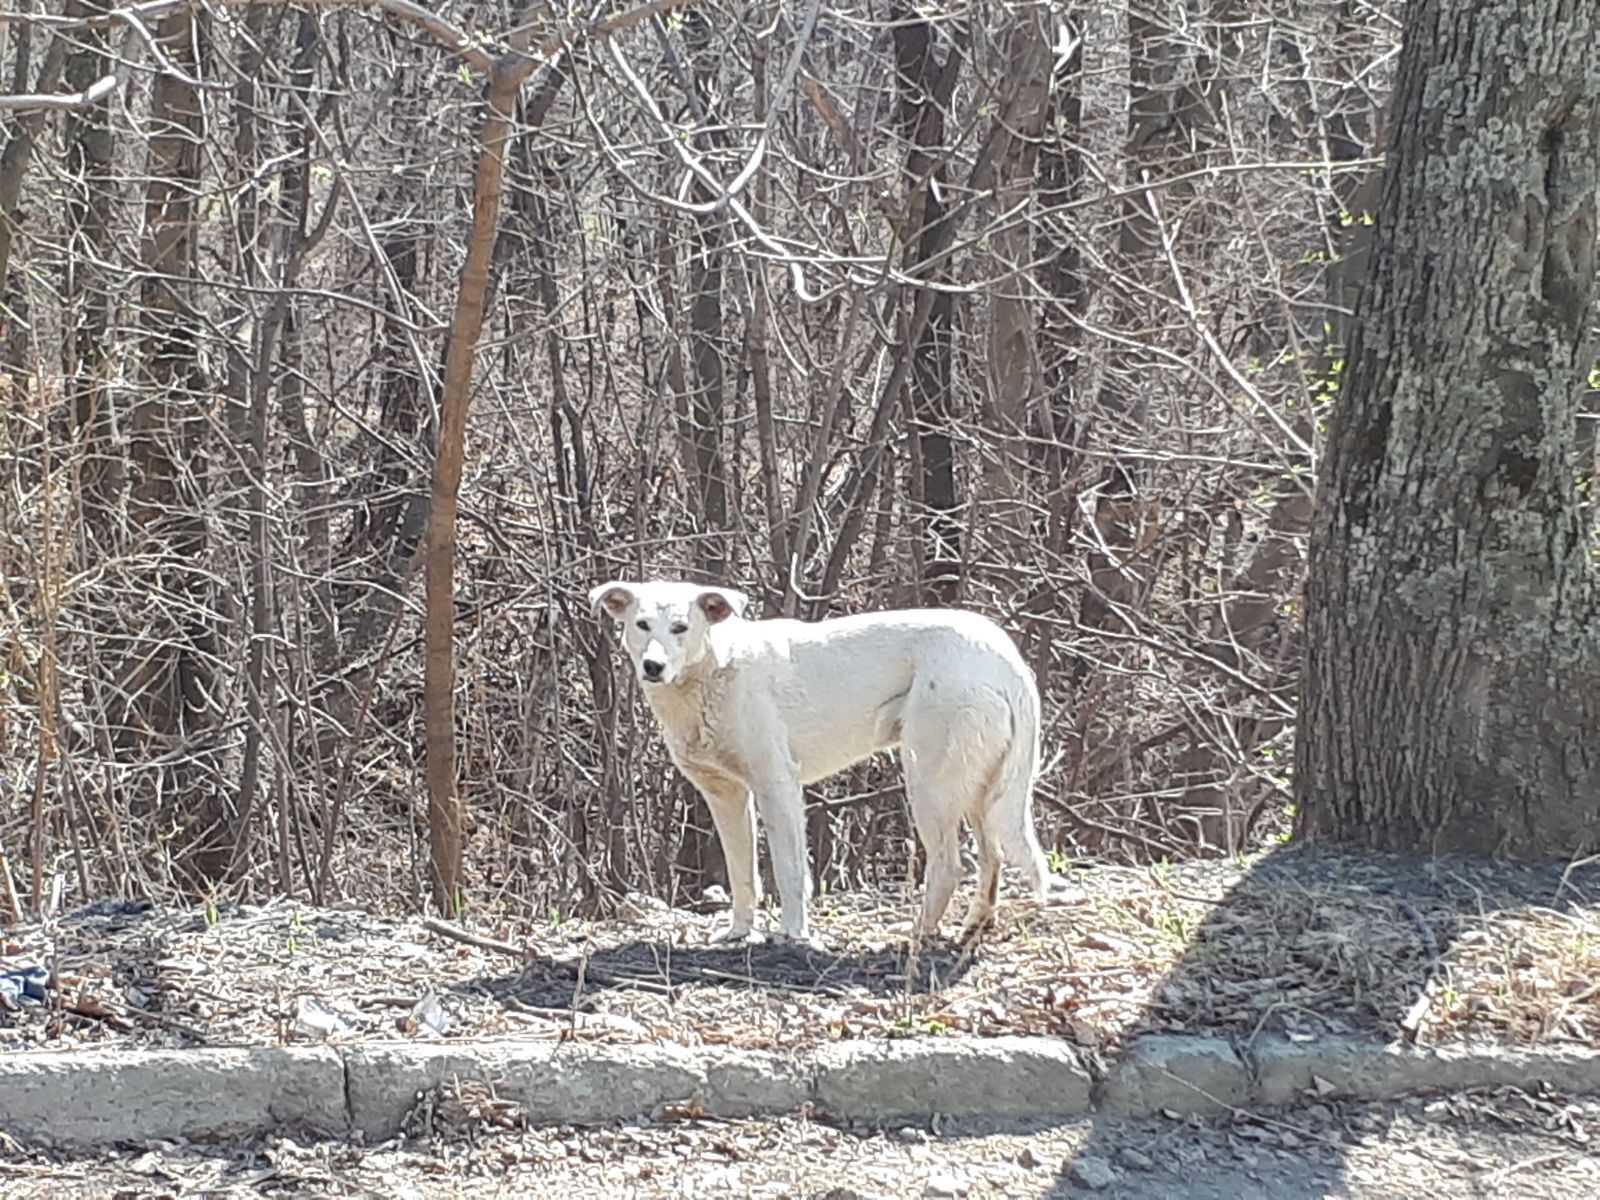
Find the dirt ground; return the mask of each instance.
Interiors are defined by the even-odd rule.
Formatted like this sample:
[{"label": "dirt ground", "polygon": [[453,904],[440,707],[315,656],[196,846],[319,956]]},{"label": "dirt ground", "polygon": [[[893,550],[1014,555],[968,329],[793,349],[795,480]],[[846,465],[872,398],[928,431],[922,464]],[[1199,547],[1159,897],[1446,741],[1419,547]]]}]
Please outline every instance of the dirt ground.
[{"label": "dirt ground", "polygon": [[[1072,1039],[1093,1071],[1130,1035],[1148,1029],[1307,1039],[1357,1031],[1399,1041],[1596,1044],[1600,1020],[1600,879],[1589,869],[1520,869],[1307,854],[1296,849],[1240,861],[1143,870],[1099,866],[1076,872],[1077,897],[1049,910],[1012,899],[1000,924],[974,948],[908,942],[915,894],[820,895],[814,908],[827,950],[706,945],[722,913],[677,911],[635,896],[617,921],[510,925],[486,913],[457,925],[282,903],[183,910],[105,903],[7,933],[0,942],[0,1048],[31,1049],[257,1045],[353,1040],[482,1037],[730,1044],[791,1050],[837,1039],[1047,1033]],[[1600,1159],[1591,1147],[1600,1102],[1510,1090],[1389,1105],[1316,1104],[1273,1114],[1238,1112],[1220,1120],[1084,1121],[1036,1129],[844,1129],[800,1114],[776,1121],[649,1121],[598,1130],[526,1129],[504,1102],[468,1093],[434,1094],[414,1115],[407,1137],[371,1148],[286,1129],[264,1140],[213,1146],[151,1145],[60,1157],[0,1140],[0,1193],[7,1197],[236,1195],[413,1197],[570,1196],[585,1191],[632,1197],[739,1195],[827,1200],[1099,1194],[1126,1198],[1600,1196]]]},{"label": "dirt ground", "polygon": [[1046,909],[1011,895],[1000,922],[975,948],[909,942],[915,894],[821,894],[814,907],[824,952],[787,946],[713,947],[706,943],[723,913],[670,910],[641,896],[629,899],[618,921],[505,924],[484,913],[455,925],[293,903],[178,910],[105,902],[0,937],[0,1048],[32,1049],[251,1045],[425,1037],[555,1038],[799,1048],[837,1039],[1042,1033],[1068,1037],[1094,1059],[1142,1030],[1296,1037],[1357,1032],[1424,1044],[1463,1040],[1594,1045],[1600,1036],[1600,878],[1593,869],[1515,868],[1438,861],[1426,864],[1285,850],[1244,860],[1141,869],[1105,866],[1076,870],[1077,897]]},{"label": "dirt ground", "polygon": [[1600,1165],[1591,1136],[1600,1126],[1600,1102],[1500,1091],[1390,1105],[1318,1105],[1269,1117],[1242,1113],[1219,1120],[1084,1121],[1032,1130],[843,1129],[797,1117],[774,1121],[643,1123],[598,1130],[494,1128],[473,1105],[445,1096],[406,1138],[369,1148],[290,1135],[212,1146],[157,1145],[78,1156],[53,1156],[16,1150],[0,1154],[0,1192],[13,1200],[59,1197],[293,1196],[450,1198],[503,1196],[565,1198],[583,1194],[646,1198],[732,1196],[804,1200],[866,1200],[1099,1195],[1137,1200],[1297,1200],[1312,1197],[1592,1197],[1600,1194]]}]

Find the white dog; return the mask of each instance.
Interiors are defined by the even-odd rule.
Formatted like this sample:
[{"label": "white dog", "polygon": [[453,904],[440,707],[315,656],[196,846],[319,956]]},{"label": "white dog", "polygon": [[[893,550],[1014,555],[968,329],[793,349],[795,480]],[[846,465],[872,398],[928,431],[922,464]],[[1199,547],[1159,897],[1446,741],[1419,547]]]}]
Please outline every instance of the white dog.
[{"label": "white dog", "polygon": [[974,829],[980,852],[979,880],[964,926],[969,936],[986,924],[995,909],[1002,862],[1018,867],[1041,899],[1056,885],[1033,829],[1032,791],[1039,760],[1039,698],[1032,673],[1007,635],[984,616],[956,610],[909,610],[856,615],[816,622],[742,619],[747,598],[737,591],[682,582],[608,582],[591,590],[590,604],[614,617],[675,764],[706,798],[723,846],[732,889],[732,923],[717,940],[757,940],[753,922],[760,891],[755,866],[755,810],[761,813],[771,850],[785,937],[805,941],[810,885],[802,788],[887,748],[901,747],[910,809],[927,858],[919,933],[934,934],[959,880],[961,818]]}]

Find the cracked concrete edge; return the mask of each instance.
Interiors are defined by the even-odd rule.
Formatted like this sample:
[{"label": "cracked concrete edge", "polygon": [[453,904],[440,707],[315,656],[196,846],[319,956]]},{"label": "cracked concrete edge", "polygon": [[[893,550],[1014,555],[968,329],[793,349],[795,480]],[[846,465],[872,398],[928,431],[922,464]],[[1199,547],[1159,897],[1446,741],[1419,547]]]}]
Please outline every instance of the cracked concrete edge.
[{"label": "cracked concrete edge", "polygon": [[1261,1043],[1242,1051],[1222,1038],[1162,1034],[1139,1039],[1094,1080],[1068,1042],[1038,1036],[836,1043],[799,1055],[716,1047],[584,1045],[543,1042],[374,1043],[280,1048],[132,1051],[17,1052],[0,1056],[0,1132],[26,1142],[84,1145],[221,1138],[295,1124],[378,1139],[396,1134],[421,1092],[476,1081],[517,1106],[536,1124],[597,1124],[651,1114],[678,1104],[723,1117],[782,1114],[808,1108],[841,1120],[1057,1121],[1096,1114],[1135,1116],[1288,1105],[1309,1097],[1387,1100],[1411,1093],[1542,1082],[1568,1093],[1600,1093],[1600,1052],[1585,1049],[1464,1047],[1413,1050],[1348,1039]]}]

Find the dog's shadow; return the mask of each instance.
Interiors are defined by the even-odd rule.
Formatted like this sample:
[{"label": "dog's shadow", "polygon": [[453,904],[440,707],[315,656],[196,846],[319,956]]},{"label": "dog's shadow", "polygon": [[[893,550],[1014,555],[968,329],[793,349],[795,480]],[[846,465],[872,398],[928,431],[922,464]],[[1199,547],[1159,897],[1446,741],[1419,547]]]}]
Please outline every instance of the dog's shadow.
[{"label": "dog's shadow", "polygon": [[514,972],[473,980],[468,986],[483,991],[509,1006],[592,1011],[602,994],[625,988],[670,998],[686,985],[766,996],[801,994],[849,999],[936,994],[960,982],[975,964],[972,951],[949,939],[925,940],[915,947],[905,938],[871,947],[818,948],[780,941],[727,945],[681,945],[664,938],[643,938],[562,958],[535,956]]}]

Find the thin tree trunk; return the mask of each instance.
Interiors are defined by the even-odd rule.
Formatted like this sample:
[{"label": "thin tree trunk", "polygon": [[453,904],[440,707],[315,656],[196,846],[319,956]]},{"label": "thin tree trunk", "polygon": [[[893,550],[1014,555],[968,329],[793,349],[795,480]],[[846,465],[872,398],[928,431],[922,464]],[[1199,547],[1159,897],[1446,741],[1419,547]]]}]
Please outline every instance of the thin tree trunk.
[{"label": "thin tree trunk", "polygon": [[1030,7],[1014,14],[999,49],[1008,87],[995,115],[997,147],[993,179],[978,182],[992,190],[995,219],[1001,223],[988,240],[995,257],[989,309],[988,375],[983,416],[985,431],[979,488],[985,543],[972,549],[972,558],[983,563],[983,573],[1002,585],[1002,595],[1013,595],[1028,572],[1035,496],[1026,436],[1032,407],[1047,403],[1036,336],[1037,326],[1028,282],[1035,207],[1041,199],[1036,176],[1040,141],[1049,105],[1051,54],[1056,26],[1047,11]]},{"label": "thin tree trunk", "polygon": [[952,434],[953,410],[951,352],[954,294],[938,284],[949,282],[949,264],[934,265],[955,218],[947,209],[948,173],[944,165],[946,112],[963,56],[953,44],[943,65],[933,56],[934,28],[913,6],[901,4],[893,10],[898,99],[896,120],[907,143],[904,172],[907,194],[903,223],[906,273],[932,287],[927,316],[917,334],[911,358],[909,409],[916,435],[917,487],[921,499],[919,553],[929,555],[919,580],[940,603],[952,603],[959,593],[962,550]]},{"label": "thin tree trunk", "polygon": [[[67,353],[72,422],[78,439],[78,493],[85,542],[95,556],[114,554],[118,541],[118,503],[125,481],[125,465],[115,445],[114,392],[107,386],[113,335],[111,290],[102,265],[110,261],[110,222],[116,194],[110,184],[113,149],[108,100],[71,113],[66,129],[67,173],[79,181],[69,203],[67,216],[75,251],[69,260],[66,293],[77,305]],[[105,33],[91,28],[81,34],[64,70],[67,88],[80,93],[106,74]],[[87,2],[71,6],[71,16],[91,12],[102,5]]]},{"label": "thin tree trunk", "polygon": [[450,915],[462,902],[462,809],[456,778],[453,651],[456,520],[474,362],[483,320],[491,260],[497,236],[506,144],[521,80],[498,68],[488,83],[480,152],[475,175],[472,227],[448,344],[425,555],[425,670],[426,774],[429,802],[430,879],[435,907]]},{"label": "thin tree trunk", "polygon": [[[246,413],[240,459],[247,465],[247,553],[250,559],[250,639],[245,681],[248,720],[237,802],[239,821],[233,852],[234,870],[251,860],[251,819],[256,808],[262,747],[275,705],[268,702],[267,649],[275,625],[276,587],[268,512],[268,436],[272,382],[282,377],[286,409],[304,426],[303,374],[299,362],[299,326],[294,299],[304,258],[329,225],[339,201],[338,189],[329,197],[315,232],[310,227],[310,178],[311,118],[307,104],[311,68],[320,45],[320,31],[312,13],[301,13],[291,83],[291,127],[299,160],[286,176],[282,204],[272,223],[283,231],[272,242],[281,248],[272,303],[259,327],[255,356],[244,376],[249,382]],[[326,518],[314,516],[312,541],[327,545]],[[319,610],[313,609],[315,640],[322,648],[332,639],[329,629],[314,622]],[[247,169],[254,169],[253,157],[242,159]],[[311,590],[327,587],[326,581],[317,580]],[[285,353],[279,366],[280,345]]]},{"label": "thin tree trunk", "polygon": [[[744,261],[752,299],[746,336],[746,351],[751,377],[770,556],[779,595],[786,591],[791,569],[787,522],[782,497],[782,481],[773,399],[773,379],[769,351],[770,304],[765,271],[759,258]],[[752,60],[754,120],[759,128],[769,122],[770,84],[768,72],[769,38],[758,35],[753,42]],[[760,172],[752,183],[751,212],[757,223],[765,227],[769,221],[771,178],[768,172]],[[775,0],[767,0],[767,4],[752,9],[762,28],[776,28],[779,7]]]},{"label": "thin tree trunk", "polygon": [[[457,513],[474,364],[488,296],[492,261],[499,231],[505,156],[518,94],[538,60],[516,54],[498,61],[487,85],[479,156],[474,177],[472,226],[448,339],[440,406],[438,441],[432,476],[425,551],[425,643],[424,708],[430,851],[430,885],[435,905],[443,912],[454,913],[463,899],[461,838],[464,818],[456,777],[454,710],[454,582]],[[526,110],[523,135],[541,124],[566,77],[559,61],[546,74],[547,83]]]},{"label": "thin tree trunk", "polygon": [[[157,74],[151,102],[150,177],[145,196],[144,280],[141,289],[143,347],[139,399],[130,414],[129,453],[133,477],[128,506],[135,548],[149,576],[143,581],[152,602],[145,627],[130,631],[136,640],[124,664],[121,693],[131,700],[124,731],[144,755],[169,757],[163,772],[163,818],[177,825],[176,867],[192,886],[205,887],[225,874],[236,835],[231,790],[220,785],[216,733],[221,714],[216,704],[218,631],[212,626],[212,583],[204,568],[208,545],[205,499],[209,484],[203,446],[207,384],[200,367],[192,285],[198,252],[197,216],[205,129],[199,92],[172,72]],[[199,18],[182,9],[160,20],[155,40],[173,66],[193,79],[199,74]]]},{"label": "thin tree trunk", "polygon": [[[1129,95],[1126,153],[1129,186],[1136,189],[1120,205],[1116,260],[1121,274],[1112,308],[1115,327],[1134,332],[1151,324],[1140,292],[1166,274],[1161,233],[1141,186],[1182,174],[1205,161],[1204,150],[1217,139],[1210,97],[1203,91],[1201,57],[1185,28],[1186,15],[1181,0],[1158,0],[1148,7],[1130,7],[1128,15]],[[1091,585],[1081,603],[1080,622],[1088,628],[1114,630],[1125,627],[1120,612],[1140,607],[1153,574],[1145,560],[1153,524],[1153,507],[1141,493],[1140,470],[1129,457],[1113,455],[1099,487],[1094,514],[1096,548],[1087,555]],[[1137,445],[1146,440],[1147,416],[1137,376],[1149,367],[1142,351],[1114,348],[1096,400],[1096,438],[1103,446]],[[1081,682],[1090,664],[1081,661],[1078,673]],[[1183,189],[1167,189],[1169,198],[1184,195]]]},{"label": "thin tree trunk", "polygon": [[[1037,407],[1039,442],[1034,450],[1046,488],[1044,545],[1047,574],[1035,585],[1029,609],[1056,610],[1061,600],[1047,580],[1066,563],[1068,542],[1075,514],[1075,474],[1077,470],[1075,403],[1084,351],[1082,327],[1088,296],[1082,273],[1082,251],[1076,240],[1062,241],[1059,228],[1041,221],[1036,227],[1034,248],[1038,286],[1048,299],[1040,305],[1034,338],[1043,393]],[[1057,212],[1081,197],[1084,174],[1083,147],[1084,35],[1080,21],[1063,26],[1072,48],[1052,81],[1041,145],[1036,157],[1038,203],[1045,212]],[[1055,657],[1056,622],[1038,622],[1034,651],[1041,690],[1048,690]]]}]

